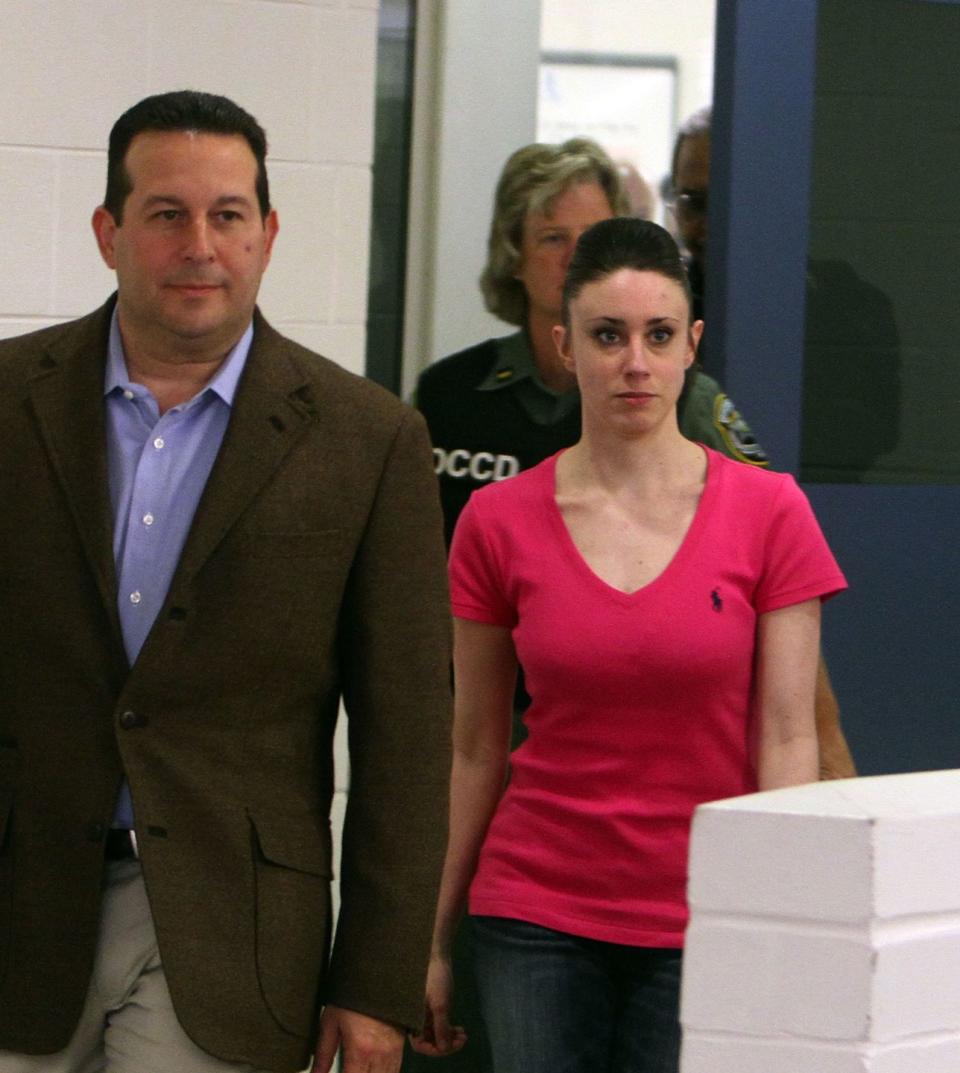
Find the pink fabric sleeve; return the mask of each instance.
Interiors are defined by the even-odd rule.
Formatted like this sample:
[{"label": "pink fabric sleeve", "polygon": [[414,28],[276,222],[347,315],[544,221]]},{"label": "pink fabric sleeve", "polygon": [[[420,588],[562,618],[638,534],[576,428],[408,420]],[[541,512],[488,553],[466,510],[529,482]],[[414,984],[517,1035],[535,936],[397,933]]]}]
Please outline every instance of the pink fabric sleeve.
[{"label": "pink fabric sleeve", "polygon": [[488,624],[513,628],[517,621],[516,610],[507,597],[499,561],[495,561],[482,510],[477,506],[475,494],[459,516],[454,532],[449,559],[449,571],[453,614],[457,617]]},{"label": "pink fabric sleeve", "polygon": [[807,498],[791,476],[786,478],[772,504],[767,533],[763,570],[754,597],[755,610],[759,614],[796,604],[818,596],[826,599],[847,588],[847,583],[827,544]]}]

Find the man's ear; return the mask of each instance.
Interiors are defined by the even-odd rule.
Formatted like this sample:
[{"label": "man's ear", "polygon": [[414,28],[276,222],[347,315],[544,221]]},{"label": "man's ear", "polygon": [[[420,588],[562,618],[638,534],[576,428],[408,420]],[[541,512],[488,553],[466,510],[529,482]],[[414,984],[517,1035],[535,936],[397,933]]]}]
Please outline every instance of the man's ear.
[{"label": "man's ear", "polygon": [[265,245],[265,261],[264,268],[268,264],[271,256],[273,244],[279,229],[279,223],[276,209],[271,209],[264,219]]},{"label": "man's ear", "polygon": [[95,209],[91,221],[93,230],[102,259],[110,269],[116,269],[116,261],[114,249],[114,241],[117,225],[111,212],[101,205]]},{"label": "man's ear", "polygon": [[552,331],[553,340],[564,367],[569,371],[574,372],[575,368],[574,362],[572,356],[569,351],[569,333],[567,329],[563,324],[553,326]]}]

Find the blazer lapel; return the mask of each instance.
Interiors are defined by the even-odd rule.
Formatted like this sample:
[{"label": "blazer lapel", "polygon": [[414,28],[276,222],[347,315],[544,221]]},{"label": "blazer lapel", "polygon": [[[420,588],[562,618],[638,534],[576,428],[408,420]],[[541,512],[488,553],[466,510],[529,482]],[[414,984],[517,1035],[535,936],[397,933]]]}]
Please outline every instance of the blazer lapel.
[{"label": "blazer lapel", "polygon": [[59,338],[38,358],[35,374],[28,384],[29,397],[55,473],[64,492],[101,595],[119,638],[119,625],[116,608],[116,586],[112,539],[112,512],[109,497],[103,393],[104,368],[110,319],[113,305],[112,299],[101,309],[75,323],[70,334]]},{"label": "blazer lapel", "polygon": [[[76,323],[71,334],[56,341],[38,360],[36,372],[28,385],[29,396],[54,470],[66,496],[94,576],[118,638],[120,633],[116,604],[116,575],[112,543],[113,528],[106,454],[106,435],[103,399],[103,374],[113,300],[101,309]],[[195,574],[300,438],[317,419],[312,396],[284,341],[257,313],[254,340],[237,394],[225,438],[203,494],[170,589]]]},{"label": "blazer lapel", "polygon": [[254,339],[235,399],[224,441],[201,499],[171,587],[171,591],[195,575],[241,514],[254,499],[300,438],[317,419],[314,403],[305,379],[299,372],[282,337],[270,327],[258,312],[255,316]]}]

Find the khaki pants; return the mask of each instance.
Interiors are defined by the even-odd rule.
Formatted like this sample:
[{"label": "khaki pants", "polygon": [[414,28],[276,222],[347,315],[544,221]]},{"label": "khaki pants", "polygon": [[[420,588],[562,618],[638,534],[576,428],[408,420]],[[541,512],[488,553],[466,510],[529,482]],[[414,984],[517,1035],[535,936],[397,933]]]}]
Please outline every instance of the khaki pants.
[{"label": "khaki pants", "polygon": [[0,1073],[258,1073],[251,1065],[226,1063],[202,1051],[185,1035],[175,1015],[159,958],[154,929],[139,864],[135,861],[108,863],[94,972],[79,1025],[68,1047],[54,1055],[32,1056],[0,1050]]}]

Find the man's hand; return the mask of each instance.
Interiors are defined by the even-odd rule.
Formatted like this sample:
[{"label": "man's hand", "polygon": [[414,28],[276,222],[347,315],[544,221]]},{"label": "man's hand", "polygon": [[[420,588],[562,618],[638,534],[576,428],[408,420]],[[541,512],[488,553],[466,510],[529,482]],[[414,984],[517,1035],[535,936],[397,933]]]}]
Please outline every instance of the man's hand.
[{"label": "man's hand", "polygon": [[398,1027],[354,1011],[328,1004],[322,1012],[319,1035],[312,1073],[329,1073],[338,1049],[342,1048],[343,1060],[342,1073],[398,1073],[402,1061],[404,1034]]}]

